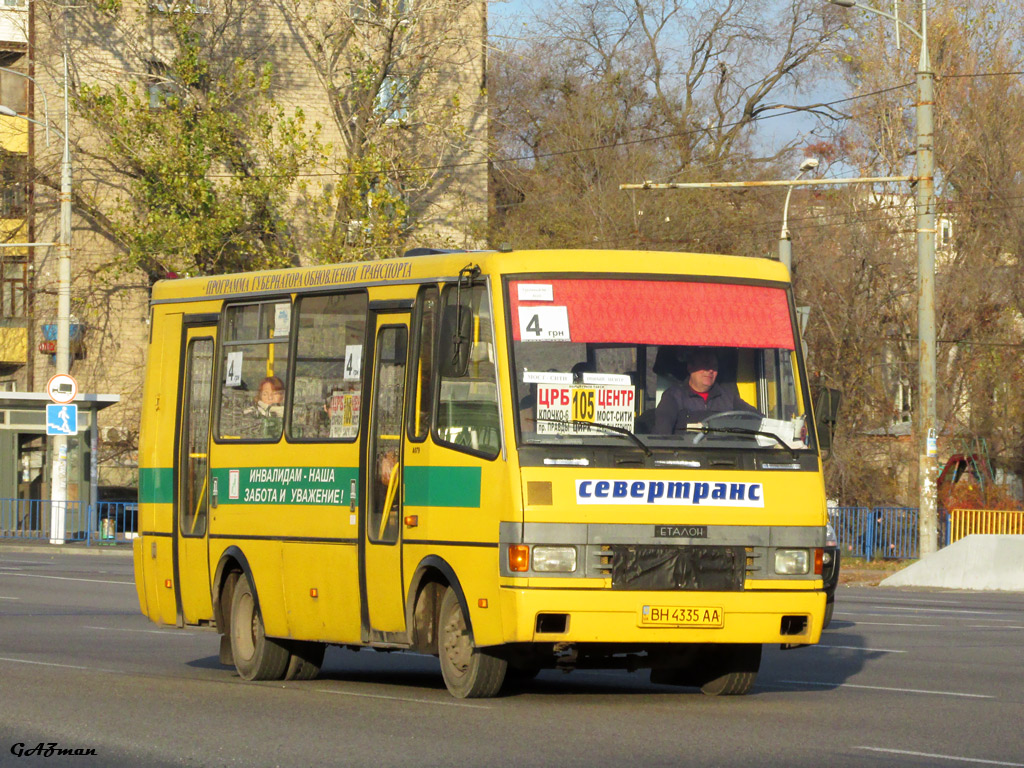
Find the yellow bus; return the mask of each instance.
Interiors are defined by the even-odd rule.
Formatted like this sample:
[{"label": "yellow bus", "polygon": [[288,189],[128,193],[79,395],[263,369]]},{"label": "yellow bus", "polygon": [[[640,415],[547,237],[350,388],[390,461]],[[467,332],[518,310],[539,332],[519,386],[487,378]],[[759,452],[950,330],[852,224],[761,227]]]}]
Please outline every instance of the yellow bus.
[{"label": "yellow bus", "polygon": [[438,655],[445,685],[457,697],[493,697],[506,679],[525,679],[545,668],[649,668],[654,682],[699,687],[707,694],[743,694],[754,684],[765,642],[792,648],[819,642],[826,602],[821,573],[827,515],[821,461],[787,271],[769,260],[685,253],[568,250],[491,252],[410,252],[405,258],[158,282],[153,290],[140,445],[140,522],[133,553],[141,611],[158,625],[207,626],[220,633],[220,659],[249,681],[316,677],[329,644]]}]

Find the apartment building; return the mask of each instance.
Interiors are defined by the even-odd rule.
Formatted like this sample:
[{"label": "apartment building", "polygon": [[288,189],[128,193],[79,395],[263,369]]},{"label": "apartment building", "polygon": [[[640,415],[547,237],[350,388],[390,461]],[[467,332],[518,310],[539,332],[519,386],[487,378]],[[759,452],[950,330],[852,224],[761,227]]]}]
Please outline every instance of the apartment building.
[{"label": "apartment building", "polygon": [[[478,248],[487,210],[485,57],[486,3],[482,0],[209,0],[117,0],[62,6],[30,0],[0,0],[0,106],[0,236],[0,389],[20,393],[40,392],[54,371],[58,247],[60,198],[59,189],[67,59],[72,179],[72,370],[82,392],[119,396],[119,401],[96,413],[97,437],[89,439],[91,414],[85,415],[69,466],[69,499],[91,499],[98,486],[133,486],[137,481],[135,467],[143,366],[148,336],[148,299],[152,280],[190,271],[176,252],[156,253],[145,269],[126,256],[124,217],[140,210],[130,184],[133,169],[118,166],[109,154],[111,136],[92,114],[83,114],[84,93],[114,95],[143,91],[154,121],[181,92],[170,66],[175,54],[171,26],[188,14],[198,20],[205,43],[218,46],[215,64],[237,59],[269,82],[269,97],[289,116],[299,107],[324,150],[316,166],[304,168],[290,194],[336,200],[354,165],[346,164],[347,152],[376,152],[399,135],[414,173],[383,172],[349,196],[343,237],[333,249],[296,247],[291,263],[387,256],[375,240],[384,205],[403,211],[395,244]],[[15,396],[1,402],[0,498],[46,494],[50,460],[41,423],[19,426]],[[291,209],[312,217],[320,212],[298,204]],[[387,156],[381,167],[397,169],[401,162]],[[446,120],[446,135],[428,135]],[[217,168],[210,176],[227,177],[231,169]],[[390,61],[386,72],[372,63]]]}]

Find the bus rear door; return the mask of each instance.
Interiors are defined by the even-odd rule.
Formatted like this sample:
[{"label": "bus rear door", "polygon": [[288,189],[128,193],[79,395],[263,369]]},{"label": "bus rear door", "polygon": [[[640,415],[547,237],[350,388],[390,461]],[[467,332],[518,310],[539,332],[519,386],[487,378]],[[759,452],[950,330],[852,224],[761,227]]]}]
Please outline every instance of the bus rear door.
[{"label": "bus rear door", "polygon": [[184,366],[182,371],[178,438],[174,543],[175,588],[178,611],[178,623],[193,624],[212,617],[208,550],[209,478],[209,438],[216,329],[205,316],[201,322],[190,322],[186,315],[183,333]]}]

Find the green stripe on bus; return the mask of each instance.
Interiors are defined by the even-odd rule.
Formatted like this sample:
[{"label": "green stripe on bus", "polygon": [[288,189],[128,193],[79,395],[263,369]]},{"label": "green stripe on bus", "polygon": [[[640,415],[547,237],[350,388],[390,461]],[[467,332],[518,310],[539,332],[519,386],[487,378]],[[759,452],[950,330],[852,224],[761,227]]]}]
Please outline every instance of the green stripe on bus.
[{"label": "green stripe on bus", "polygon": [[173,503],[174,494],[173,481],[173,468],[139,468],[139,503]]},{"label": "green stripe on bus", "polygon": [[480,508],[481,495],[481,467],[405,466],[405,468],[406,477],[405,486],[405,504],[412,506],[461,507]]}]

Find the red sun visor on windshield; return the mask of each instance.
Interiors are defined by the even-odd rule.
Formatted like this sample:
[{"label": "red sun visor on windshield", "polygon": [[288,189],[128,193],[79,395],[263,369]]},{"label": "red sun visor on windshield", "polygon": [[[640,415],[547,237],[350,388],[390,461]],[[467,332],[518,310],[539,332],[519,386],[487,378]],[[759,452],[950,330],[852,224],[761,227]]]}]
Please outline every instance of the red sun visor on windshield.
[{"label": "red sun visor on windshield", "polygon": [[782,288],[715,283],[638,280],[564,279],[550,280],[510,281],[511,316],[515,341],[559,340],[586,343],[633,343],[794,349],[794,338],[786,292]]}]

